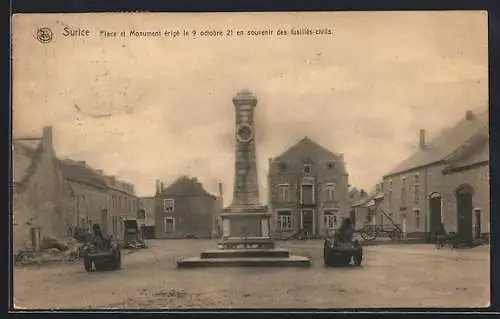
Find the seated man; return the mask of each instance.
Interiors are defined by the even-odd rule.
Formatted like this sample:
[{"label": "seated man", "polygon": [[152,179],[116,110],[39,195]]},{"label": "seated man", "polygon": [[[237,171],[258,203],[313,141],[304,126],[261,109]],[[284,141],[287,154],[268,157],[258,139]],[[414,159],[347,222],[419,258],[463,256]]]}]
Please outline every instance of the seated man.
[{"label": "seated man", "polygon": [[335,232],[334,239],[334,244],[336,247],[340,247],[348,245],[349,247],[352,243],[352,240],[354,231],[351,219],[349,218],[345,218],[347,219],[344,219],[341,225],[337,231]]},{"label": "seated man", "polygon": [[92,241],[95,246],[99,249],[105,250],[110,248],[111,244],[110,242],[110,238],[104,234],[102,232],[100,228],[99,224],[94,224],[93,227],[93,236]]}]

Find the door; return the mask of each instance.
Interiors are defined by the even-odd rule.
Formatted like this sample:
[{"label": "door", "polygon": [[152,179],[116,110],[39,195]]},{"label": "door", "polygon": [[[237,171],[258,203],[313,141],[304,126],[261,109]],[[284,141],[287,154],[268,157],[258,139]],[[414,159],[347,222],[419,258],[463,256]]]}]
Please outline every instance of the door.
[{"label": "door", "polygon": [[302,211],[302,223],[301,227],[304,232],[304,233],[308,233],[311,235],[313,234],[314,222],[313,210],[306,209]]},{"label": "door", "polygon": [[474,231],[475,239],[480,239],[481,237],[481,211],[479,210],[475,210],[474,213],[475,220],[474,227]]},{"label": "door", "polygon": [[103,232],[107,234],[108,232],[108,213],[107,209],[102,209],[101,212],[101,225]]},{"label": "door", "polygon": [[434,241],[437,239],[436,234],[441,229],[442,215],[441,209],[442,205],[441,203],[442,199],[441,200],[441,195],[437,193],[432,193],[429,199],[429,205],[430,209],[429,214],[430,215],[429,222],[429,240]]},{"label": "door", "polygon": [[457,209],[457,233],[458,241],[466,243],[471,242],[473,238],[473,207],[472,200],[473,192],[472,188],[468,185],[464,185],[459,188],[456,193]]}]

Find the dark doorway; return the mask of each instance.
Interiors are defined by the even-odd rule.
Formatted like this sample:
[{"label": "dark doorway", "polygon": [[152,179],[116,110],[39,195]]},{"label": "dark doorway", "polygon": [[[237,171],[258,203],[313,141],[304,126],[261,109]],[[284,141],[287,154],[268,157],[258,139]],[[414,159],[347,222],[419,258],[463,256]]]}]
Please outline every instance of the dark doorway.
[{"label": "dark doorway", "polygon": [[475,209],[474,212],[475,223],[474,224],[474,238],[477,240],[481,238],[481,212],[479,209]]},{"label": "dark doorway", "polygon": [[458,188],[456,192],[457,210],[457,237],[458,241],[464,243],[468,243],[472,242],[473,236],[473,202],[472,204],[473,190],[470,185],[463,185]]},{"label": "dark doorway", "polygon": [[108,213],[107,209],[102,209],[101,212],[101,226],[104,233],[108,233]]},{"label": "dark doorway", "polygon": [[437,234],[441,229],[442,217],[442,213],[441,209],[442,205],[442,199],[440,193],[432,193],[429,198],[429,205],[430,209],[429,216],[429,237],[430,241],[435,242],[437,238]]},{"label": "dark doorway", "polygon": [[311,235],[313,234],[313,211],[311,210],[303,210],[302,213],[302,229],[304,233],[307,233]]}]

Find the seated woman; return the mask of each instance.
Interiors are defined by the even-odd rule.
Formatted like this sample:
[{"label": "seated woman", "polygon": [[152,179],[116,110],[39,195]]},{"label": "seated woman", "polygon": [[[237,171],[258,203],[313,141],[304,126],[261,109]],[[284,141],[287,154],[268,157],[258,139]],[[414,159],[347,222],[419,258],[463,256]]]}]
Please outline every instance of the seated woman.
[{"label": "seated woman", "polygon": [[351,245],[354,231],[352,220],[349,218],[345,218],[342,222],[341,226],[339,228],[335,233],[334,238],[334,245],[336,246]]}]

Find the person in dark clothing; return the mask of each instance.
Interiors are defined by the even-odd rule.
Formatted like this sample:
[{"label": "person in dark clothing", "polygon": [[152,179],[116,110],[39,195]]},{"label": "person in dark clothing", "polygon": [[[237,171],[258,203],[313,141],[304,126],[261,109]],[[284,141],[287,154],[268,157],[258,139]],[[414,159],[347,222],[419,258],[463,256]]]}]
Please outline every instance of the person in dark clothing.
[{"label": "person in dark clothing", "polygon": [[95,246],[96,246],[101,249],[106,249],[110,247],[110,242],[109,237],[104,234],[102,232],[99,224],[95,224],[92,226],[93,232],[93,236],[92,240]]},{"label": "person in dark clothing", "polygon": [[334,241],[335,245],[344,244],[350,244],[352,241],[354,230],[352,222],[353,221],[349,218],[345,218],[342,222],[341,226],[339,228],[335,233],[334,237]]}]

